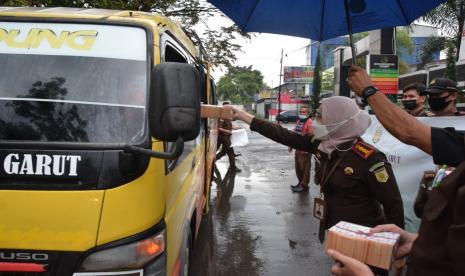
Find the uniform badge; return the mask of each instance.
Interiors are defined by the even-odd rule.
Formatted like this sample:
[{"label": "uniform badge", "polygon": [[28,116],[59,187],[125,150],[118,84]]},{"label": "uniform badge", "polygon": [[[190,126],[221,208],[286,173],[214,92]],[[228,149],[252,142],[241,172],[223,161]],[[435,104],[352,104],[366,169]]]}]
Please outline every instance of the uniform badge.
[{"label": "uniform badge", "polygon": [[386,183],[388,181],[389,177],[389,175],[386,170],[385,167],[383,167],[374,171],[375,176],[378,182],[382,183]]},{"label": "uniform badge", "polygon": [[347,175],[353,175],[354,171],[352,167],[347,167],[344,169],[344,173]]}]

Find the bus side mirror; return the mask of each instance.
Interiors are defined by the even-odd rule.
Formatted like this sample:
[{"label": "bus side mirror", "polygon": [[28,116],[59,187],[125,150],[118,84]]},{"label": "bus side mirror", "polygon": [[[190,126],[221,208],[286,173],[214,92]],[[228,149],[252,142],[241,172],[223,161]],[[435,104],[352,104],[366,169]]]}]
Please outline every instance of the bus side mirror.
[{"label": "bus side mirror", "polygon": [[151,86],[149,100],[149,124],[151,135],[158,140],[174,142],[179,136],[184,140],[190,140],[194,139],[199,135],[200,129],[200,81],[199,74],[196,68],[189,64],[183,63],[166,62],[156,65],[151,74]]}]

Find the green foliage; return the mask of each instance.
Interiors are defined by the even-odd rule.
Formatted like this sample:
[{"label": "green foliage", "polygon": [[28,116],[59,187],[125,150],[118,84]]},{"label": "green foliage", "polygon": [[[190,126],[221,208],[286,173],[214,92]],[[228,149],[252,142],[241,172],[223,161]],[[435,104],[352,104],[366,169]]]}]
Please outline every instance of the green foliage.
[{"label": "green foliage", "polygon": [[405,74],[409,72],[409,66],[407,62],[403,59],[403,53],[406,53],[410,55],[414,53],[415,46],[406,28],[396,28],[396,33],[395,31],[396,39],[396,46],[397,52],[399,55],[399,74]]},{"label": "green foliage", "polygon": [[[360,40],[368,36],[369,34],[369,32],[361,32],[359,33],[355,33],[352,35],[354,42],[354,44]],[[350,46],[350,42],[349,37],[347,37],[344,39],[344,43],[346,46]]]},{"label": "green foliage", "polygon": [[317,53],[316,61],[315,65],[313,81],[313,93],[311,97],[311,105],[313,116],[314,118],[316,116],[316,112],[319,106],[320,99],[321,97],[322,83],[321,68],[322,66],[321,61],[321,57],[320,48],[319,46]]},{"label": "green foliage", "polygon": [[409,55],[413,54],[415,46],[407,30],[402,28],[397,28],[396,31],[396,49],[401,50],[405,50]]},{"label": "green foliage", "polygon": [[432,36],[425,40],[425,41],[422,47],[420,57],[420,62],[418,65],[418,69],[422,69],[426,66],[425,65],[433,61],[433,56],[432,58],[433,53],[441,51],[445,49],[446,43],[446,39],[442,37],[436,37]]},{"label": "green foliage", "polygon": [[[211,27],[206,24],[207,19],[215,15],[224,16],[220,11],[206,1],[198,0],[130,0],[126,1],[118,0],[5,0],[0,0],[1,5],[6,6],[12,6],[65,7],[92,8],[98,8],[122,10],[136,10],[148,12],[155,12],[173,19],[179,22],[194,41],[198,43],[201,41],[204,46],[204,58],[218,66],[223,66],[230,67],[236,60],[236,53],[242,48],[236,41],[237,37],[250,38],[250,35],[242,32],[236,25],[226,27],[217,26]],[[199,36],[196,35],[194,29],[201,26],[206,30]]]},{"label": "green foliage", "polygon": [[399,58],[399,74],[402,75],[408,73],[410,68],[408,64],[403,60]]},{"label": "green foliage", "polygon": [[221,77],[217,85],[217,89],[220,100],[227,100],[233,103],[238,103],[245,104],[253,102],[254,98],[254,95],[258,94],[260,89],[264,88],[263,77],[262,73],[257,70],[253,70],[251,66],[245,67],[236,66],[232,67],[229,67],[227,73]]},{"label": "green foliage", "polygon": [[464,5],[465,7],[465,0],[448,0],[422,17],[424,21],[434,26],[438,27],[446,33],[454,42],[456,50],[458,51],[461,40],[461,36],[463,31],[465,16]]},{"label": "green foliage", "polygon": [[363,56],[357,56],[355,60],[355,63],[356,65],[361,67],[362,68],[366,68],[367,56],[365,55],[361,55]]},{"label": "green foliage", "polygon": [[448,41],[447,46],[447,59],[446,64],[445,77],[455,81],[457,80],[456,67],[456,55],[455,57],[456,52],[454,43]]},{"label": "green foliage", "polygon": [[322,91],[333,91],[334,89],[334,71],[324,71],[322,74]]}]

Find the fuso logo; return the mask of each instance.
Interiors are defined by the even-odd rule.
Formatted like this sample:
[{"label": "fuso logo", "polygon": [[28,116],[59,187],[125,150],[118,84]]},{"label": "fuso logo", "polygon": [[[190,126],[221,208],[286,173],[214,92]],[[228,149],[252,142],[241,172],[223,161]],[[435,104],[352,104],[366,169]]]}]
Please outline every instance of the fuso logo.
[{"label": "fuso logo", "polygon": [[41,261],[45,261],[49,259],[48,254],[40,253],[29,253],[23,252],[25,253],[13,252],[0,252],[0,260],[28,260]]}]

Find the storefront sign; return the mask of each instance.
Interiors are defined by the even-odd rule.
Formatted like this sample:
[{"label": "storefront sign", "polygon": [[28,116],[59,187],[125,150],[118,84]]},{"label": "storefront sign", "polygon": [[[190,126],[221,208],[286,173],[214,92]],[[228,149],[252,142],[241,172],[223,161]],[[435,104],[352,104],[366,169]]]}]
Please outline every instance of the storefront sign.
[{"label": "storefront sign", "polygon": [[391,100],[395,102],[397,100],[398,88],[399,71],[398,66],[399,68],[398,55],[369,55],[369,71],[372,78],[373,84],[383,93],[388,96]]},{"label": "storefront sign", "polygon": [[312,66],[286,66],[285,65],[283,74],[284,76],[284,83],[297,83],[308,84],[313,82],[314,71],[314,67]]}]

